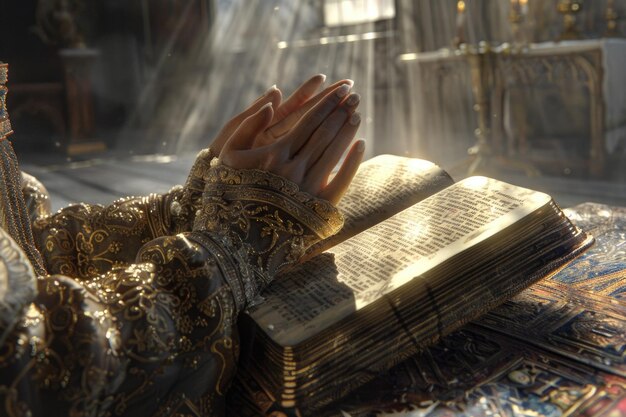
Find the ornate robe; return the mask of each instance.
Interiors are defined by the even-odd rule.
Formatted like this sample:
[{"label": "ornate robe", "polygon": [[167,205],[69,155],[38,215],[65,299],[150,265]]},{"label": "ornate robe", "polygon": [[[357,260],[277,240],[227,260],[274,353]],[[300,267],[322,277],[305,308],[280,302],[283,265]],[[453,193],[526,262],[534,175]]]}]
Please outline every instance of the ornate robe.
[{"label": "ornate robe", "polygon": [[[27,203],[6,191],[15,188],[16,176],[11,177],[12,185],[2,189],[2,199],[22,208],[19,223],[5,209],[0,237],[0,416],[211,416],[224,414],[224,396],[235,373],[238,354],[237,315],[257,298],[259,294],[282,268],[296,261],[310,244],[336,233],[343,223],[339,212],[327,202],[299,191],[297,185],[270,173],[254,170],[235,170],[221,165],[210,166],[210,152],[201,153],[184,187],[175,188],[167,194],[123,199],[107,207],[79,204],[48,215],[45,196],[28,176],[23,183]],[[32,209],[32,238],[25,232],[24,207]]]}]

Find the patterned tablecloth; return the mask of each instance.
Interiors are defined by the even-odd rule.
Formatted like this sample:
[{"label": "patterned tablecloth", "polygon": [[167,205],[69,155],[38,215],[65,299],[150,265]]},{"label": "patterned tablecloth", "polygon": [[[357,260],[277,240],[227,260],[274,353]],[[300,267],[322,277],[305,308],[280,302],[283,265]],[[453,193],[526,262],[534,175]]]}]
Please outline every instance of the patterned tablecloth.
[{"label": "patterned tablecloth", "polygon": [[420,417],[553,417],[594,416],[617,417],[626,416],[626,209],[588,203],[566,210],[567,215],[580,227],[595,236],[596,242],[592,248],[556,275],[533,286],[488,315],[444,339],[437,345],[419,354],[381,376],[320,415],[350,417],[391,416]]}]

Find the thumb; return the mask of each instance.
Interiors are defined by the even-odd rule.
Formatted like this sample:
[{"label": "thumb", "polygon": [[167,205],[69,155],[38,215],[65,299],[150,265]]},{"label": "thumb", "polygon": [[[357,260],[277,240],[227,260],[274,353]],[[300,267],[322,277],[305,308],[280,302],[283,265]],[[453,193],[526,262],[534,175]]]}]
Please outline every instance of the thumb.
[{"label": "thumb", "polygon": [[262,107],[255,113],[244,120],[227,141],[222,152],[242,150],[247,150],[251,148],[257,135],[263,132],[269,126],[274,114],[272,103],[271,101]]}]

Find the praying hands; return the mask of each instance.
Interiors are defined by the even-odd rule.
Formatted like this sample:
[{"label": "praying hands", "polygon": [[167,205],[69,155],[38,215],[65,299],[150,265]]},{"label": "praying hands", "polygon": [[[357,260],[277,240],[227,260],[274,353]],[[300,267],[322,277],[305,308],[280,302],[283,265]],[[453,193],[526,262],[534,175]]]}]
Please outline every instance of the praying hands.
[{"label": "praying hands", "polygon": [[[197,415],[225,416],[225,396],[236,371],[239,352],[238,313],[257,302],[263,291],[282,269],[298,261],[308,247],[340,231],[344,220],[335,206],[353,178],[363,155],[364,141],[352,142],[360,123],[358,94],[351,93],[352,82],[344,79],[315,94],[325,80],[320,74],[306,81],[283,103],[281,91],[274,87],[225,125],[209,149],[200,153],[185,185],[175,187],[167,193],[121,199],[107,206],[80,203],[51,214],[42,208],[17,236],[31,236],[28,246],[20,246],[5,229],[0,229],[4,253],[14,253],[1,262],[9,262],[8,273],[0,274],[0,288],[15,285],[28,289],[18,298],[15,291],[0,292],[0,305],[6,313],[0,316],[0,348],[9,353],[0,364],[0,388],[5,387],[0,414],[58,415],[173,416],[193,410]],[[37,187],[27,187],[9,203],[26,211],[26,200],[36,202]],[[41,266],[36,277],[23,250],[35,246],[35,262]],[[10,156],[11,170],[18,172],[16,158]],[[331,174],[346,153],[337,174]],[[16,224],[16,219],[7,217],[5,224]]]},{"label": "praying hands", "polygon": [[[318,94],[313,95],[324,81],[324,76],[318,75],[313,77],[299,87],[285,102],[281,103],[282,95],[279,89],[272,87],[246,110],[227,123],[211,146],[214,155],[219,155],[221,162],[230,167],[240,169],[259,169],[279,175],[298,184],[303,191],[337,204],[349,185],[363,157],[364,141],[352,142],[360,124],[360,114],[356,112],[360,99],[359,94],[351,93],[352,83],[349,79],[338,81]],[[330,175],[348,147],[348,153],[336,176],[329,182]]]}]

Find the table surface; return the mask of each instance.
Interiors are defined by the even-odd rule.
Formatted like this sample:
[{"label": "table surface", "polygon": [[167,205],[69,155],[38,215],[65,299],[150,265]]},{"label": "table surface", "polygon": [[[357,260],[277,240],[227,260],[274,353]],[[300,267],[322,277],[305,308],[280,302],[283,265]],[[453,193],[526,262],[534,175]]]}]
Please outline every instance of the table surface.
[{"label": "table surface", "polygon": [[[626,417],[626,209],[591,203],[585,203],[566,210],[567,215],[580,227],[596,238],[595,245],[555,275],[532,286],[487,315],[445,338],[434,346],[421,352],[370,382],[347,397],[315,415],[325,417],[373,417],[377,416],[414,417]],[[272,400],[251,381],[247,380],[244,397],[239,385],[231,393],[231,404],[250,404],[245,398],[251,398],[264,409],[272,409]],[[252,409],[246,409],[245,414],[256,415]]]},{"label": "table surface", "polygon": [[626,415],[626,209],[587,203],[566,210],[567,215],[579,226],[596,237],[595,245],[558,274],[535,285],[478,321],[447,337],[439,344],[419,354],[363,387],[323,415],[362,417],[369,416],[454,417],[573,416],[599,416],[614,417]]}]

